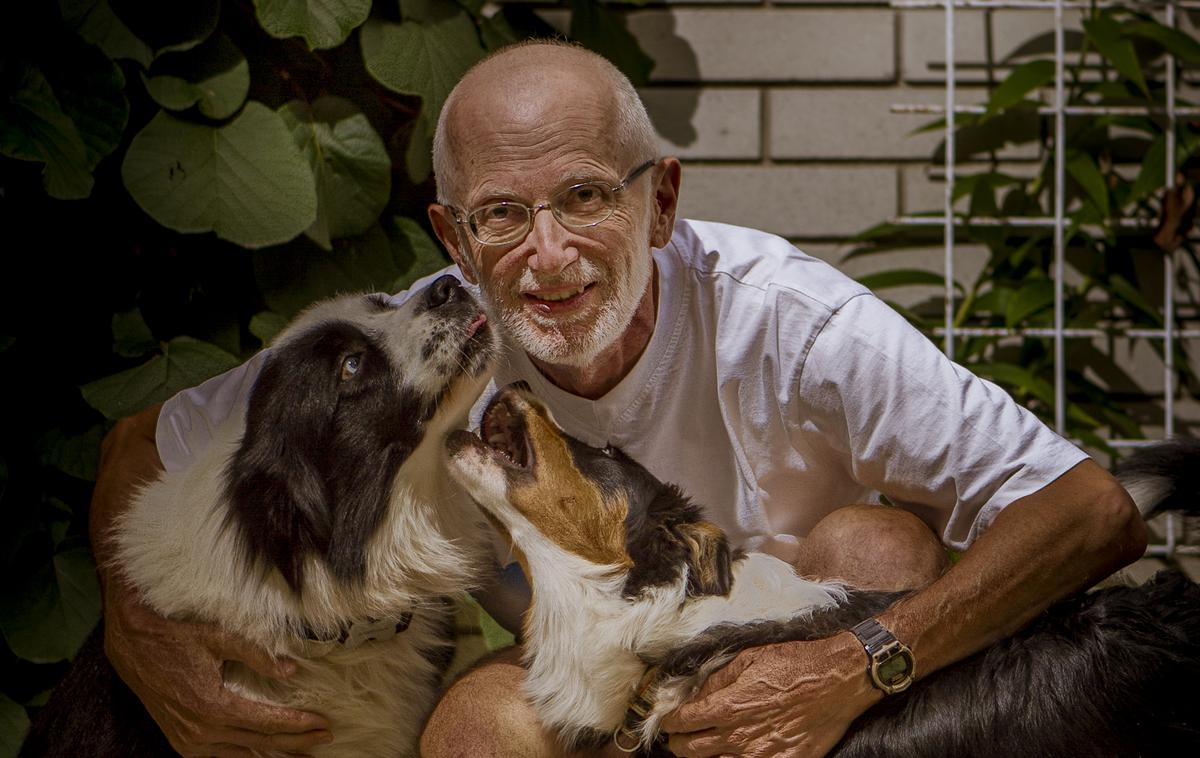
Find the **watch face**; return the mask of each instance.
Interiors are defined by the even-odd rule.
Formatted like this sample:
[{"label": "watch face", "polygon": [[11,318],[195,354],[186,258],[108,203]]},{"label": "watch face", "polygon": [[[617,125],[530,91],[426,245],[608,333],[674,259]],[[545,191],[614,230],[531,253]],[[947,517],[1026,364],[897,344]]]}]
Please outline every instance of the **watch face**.
[{"label": "watch face", "polygon": [[880,681],[895,685],[911,674],[912,666],[912,661],[908,654],[900,653],[891,656],[878,665],[877,671]]}]

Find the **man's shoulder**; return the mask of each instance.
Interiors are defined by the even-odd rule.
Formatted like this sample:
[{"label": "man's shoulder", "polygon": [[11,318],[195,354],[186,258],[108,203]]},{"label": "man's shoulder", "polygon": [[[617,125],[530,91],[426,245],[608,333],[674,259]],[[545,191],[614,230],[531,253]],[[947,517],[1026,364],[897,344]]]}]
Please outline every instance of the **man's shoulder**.
[{"label": "man's shoulder", "polygon": [[764,231],[722,223],[683,219],[676,224],[671,242],[665,249],[679,266],[693,275],[688,278],[720,291],[771,290],[787,292],[834,311],[851,298],[866,293],[867,289],[825,261],[805,253],[783,238]]}]

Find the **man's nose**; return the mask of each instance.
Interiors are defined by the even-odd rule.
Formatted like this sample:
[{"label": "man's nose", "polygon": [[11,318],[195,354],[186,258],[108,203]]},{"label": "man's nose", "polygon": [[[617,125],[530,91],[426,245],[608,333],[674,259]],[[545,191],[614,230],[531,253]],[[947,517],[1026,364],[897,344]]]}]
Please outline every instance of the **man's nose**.
[{"label": "man's nose", "polygon": [[532,227],[527,238],[527,244],[533,249],[526,261],[530,269],[541,273],[558,274],[579,257],[578,252],[571,243],[569,231],[560,223],[550,208],[544,206],[535,208],[532,219]]}]

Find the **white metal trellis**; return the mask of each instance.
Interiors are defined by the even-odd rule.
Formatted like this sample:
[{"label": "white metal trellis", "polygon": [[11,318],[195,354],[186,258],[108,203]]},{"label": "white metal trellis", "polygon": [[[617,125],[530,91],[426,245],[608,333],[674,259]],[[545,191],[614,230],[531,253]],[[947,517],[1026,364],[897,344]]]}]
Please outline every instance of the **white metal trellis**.
[{"label": "white metal trellis", "polygon": [[[1164,434],[1169,439],[1175,432],[1174,339],[1179,338],[1200,338],[1200,330],[1177,330],[1174,315],[1174,276],[1178,263],[1176,252],[1169,253],[1164,263],[1164,329],[1067,329],[1064,322],[1065,202],[1065,123],[1067,115],[1165,115],[1167,120],[1165,182],[1169,192],[1175,185],[1176,118],[1200,115],[1200,107],[1176,107],[1175,65],[1172,56],[1167,56],[1166,77],[1167,105],[1149,107],[1068,105],[1065,101],[1065,77],[1064,10],[1122,5],[1165,9],[1167,27],[1176,28],[1176,8],[1200,9],[1200,2],[1193,0],[1154,0],[1147,2],[1056,0],[891,0],[892,7],[900,9],[945,9],[945,106],[895,105],[892,112],[945,114],[945,190],[942,216],[902,216],[894,220],[899,225],[943,227],[944,243],[945,301],[944,326],[935,331],[943,337],[946,356],[955,358],[955,336],[1041,336],[1053,338],[1056,432],[1065,435],[1065,340],[1115,334],[1164,340]],[[954,323],[955,228],[969,222],[954,214],[953,204],[956,164],[955,114],[983,112],[985,107],[956,104],[956,66],[954,25],[955,9],[1035,9],[1053,12],[1055,64],[1054,105],[1039,108],[1037,113],[1054,117],[1055,153],[1054,209],[1052,217],[970,219],[971,225],[1033,226],[1053,229],[1054,328],[1050,329],[957,328]],[[1150,545],[1147,555],[1200,554],[1200,546],[1178,544],[1183,525],[1175,514],[1167,518],[1164,544]],[[1149,440],[1111,439],[1107,442],[1114,447],[1134,447],[1153,443]],[[1133,219],[1122,220],[1121,226],[1139,226],[1148,223]]]}]

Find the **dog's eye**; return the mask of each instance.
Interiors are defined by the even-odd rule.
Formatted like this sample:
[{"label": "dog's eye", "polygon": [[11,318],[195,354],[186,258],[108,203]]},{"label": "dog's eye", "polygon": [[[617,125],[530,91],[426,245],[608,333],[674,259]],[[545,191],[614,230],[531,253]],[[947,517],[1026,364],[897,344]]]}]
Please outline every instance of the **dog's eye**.
[{"label": "dog's eye", "polygon": [[361,366],[361,354],[354,354],[344,358],[341,367],[341,380],[345,381],[354,377],[358,372]]}]

